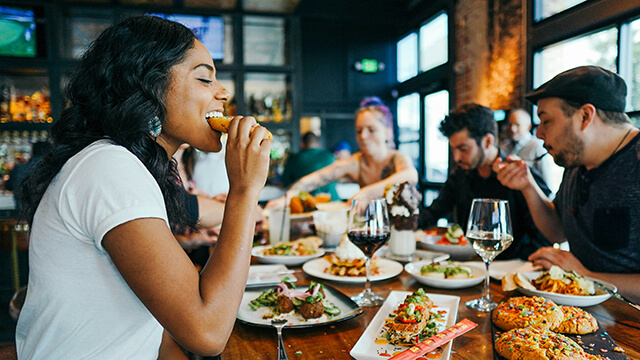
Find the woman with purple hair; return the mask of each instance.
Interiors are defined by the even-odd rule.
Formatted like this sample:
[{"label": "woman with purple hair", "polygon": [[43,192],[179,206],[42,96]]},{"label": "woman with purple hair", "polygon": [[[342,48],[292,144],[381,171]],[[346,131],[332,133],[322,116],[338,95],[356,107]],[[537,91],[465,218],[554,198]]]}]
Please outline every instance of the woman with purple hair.
[{"label": "woman with purple hair", "polygon": [[[418,174],[409,157],[394,149],[393,132],[393,117],[388,107],[378,97],[368,97],[361,102],[356,114],[356,138],[360,151],[345,159],[337,161],[328,166],[303,177],[291,186],[286,195],[287,200],[297,195],[302,191],[311,191],[319,187],[341,179],[346,178],[358,184],[361,189],[351,198],[379,198],[383,196],[385,187],[389,184],[400,183],[407,181],[414,185],[418,182]],[[268,202],[266,208],[283,207],[284,197]]]}]

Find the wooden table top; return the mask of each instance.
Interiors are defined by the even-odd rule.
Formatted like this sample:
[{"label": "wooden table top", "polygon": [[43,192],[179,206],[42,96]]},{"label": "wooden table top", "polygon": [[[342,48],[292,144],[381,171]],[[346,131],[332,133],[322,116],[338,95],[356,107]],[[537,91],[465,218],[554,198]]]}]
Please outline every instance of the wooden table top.
[{"label": "wooden table top", "polygon": [[[387,296],[391,290],[414,291],[422,287],[429,293],[447,294],[460,296],[457,321],[466,318],[478,324],[477,328],[453,340],[451,360],[461,360],[494,359],[490,315],[477,312],[465,306],[465,302],[480,297],[484,283],[470,288],[451,290],[432,288],[419,283],[404,271],[401,275],[391,279],[373,282],[372,289],[378,295]],[[379,307],[364,308],[364,313],[355,318],[331,325],[292,330],[285,328],[283,332],[284,342],[289,359],[353,359],[349,353],[378,311]],[[599,305],[585,308],[597,318],[601,331],[606,331],[625,352],[629,359],[640,359],[640,313],[623,302],[612,298]],[[275,329],[268,329],[247,325],[236,321],[233,332],[222,355],[223,359],[277,359],[277,339]],[[344,283],[314,279],[328,284],[349,296],[357,295],[364,288],[364,284],[354,283]],[[298,280],[295,285],[303,287],[315,278],[305,274],[300,267],[292,267]],[[494,301],[500,301],[511,294],[503,292],[499,283],[492,279],[491,292]]]}]

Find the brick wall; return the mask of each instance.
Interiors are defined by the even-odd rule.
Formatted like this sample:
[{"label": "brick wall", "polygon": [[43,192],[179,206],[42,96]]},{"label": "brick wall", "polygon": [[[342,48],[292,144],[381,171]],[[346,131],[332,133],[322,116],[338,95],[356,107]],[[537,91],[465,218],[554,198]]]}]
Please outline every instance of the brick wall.
[{"label": "brick wall", "polygon": [[456,6],[455,30],[456,34],[456,62],[453,67],[456,74],[456,105],[471,102],[476,102],[494,109],[506,109],[522,106],[525,80],[525,27],[523,21],[523,5],[526,9],[526,0],[459,0]]}]

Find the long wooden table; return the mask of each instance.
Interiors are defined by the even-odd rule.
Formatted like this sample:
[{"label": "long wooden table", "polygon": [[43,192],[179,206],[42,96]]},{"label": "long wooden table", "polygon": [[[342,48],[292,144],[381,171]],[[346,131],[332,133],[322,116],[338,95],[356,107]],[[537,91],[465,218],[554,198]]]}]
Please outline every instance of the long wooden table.
[{"label": "long wooden table", "polygon": [[[380,307],[364,308],[364,313],[358,317],[332,325],[322,326],[303,329],[283,329],[284,344],[290,359],[352,359],[349,353],[377,312]],[[467,318],[478,324],[477,328],[453,341],[451,359],[460,360],[494,359],[491,335],[491,320],[488,314],[479,313],[465,306],[465,302],[480,296],[483,284],[464,289],[450,290],[431,288],[419,283],[404,271],[402,274],[392,279],[372,282],[372,288],[375,293],[386,297],[391,290],[414,291],[422,286],[427,292],[461,296],[457,319]],[[640,312],[620,301],[612,298],[599,305],[585,308],[597,318],[601,331],[606,331],[625,352],[629,359],[640,359]],[[222,355],[223,359],[277,359],[277,339],[275,329],[268,329],[247,325],[237,321],[227,346]],[[343,283],[319,280],[325,282],[349,296],[353,296],[362,291],[364,284]],[[492,280],[491,291],[494,301],[499,301],[512,294],[503,292],[499,283]],[[300,286],[308,285],[309,281],[315,279],[305,274],[299,267],[293,267],[298,280],[296,284]]]}]

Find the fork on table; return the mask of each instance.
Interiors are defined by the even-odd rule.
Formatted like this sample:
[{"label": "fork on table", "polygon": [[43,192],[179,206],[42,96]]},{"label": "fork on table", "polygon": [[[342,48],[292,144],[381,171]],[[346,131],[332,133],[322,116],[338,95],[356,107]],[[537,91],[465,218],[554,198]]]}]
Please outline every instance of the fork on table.
[{"label": "fork on table", "polygon": [[281,319],[283,320],[271,320],[271,325],[276,328],[278,337],[278,345],[277,349],[278,355],[278,360],[288,360],[288,358],[284,345],[282,337],[282,328],[286,325],[287,321],[286,319]]}]

